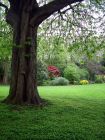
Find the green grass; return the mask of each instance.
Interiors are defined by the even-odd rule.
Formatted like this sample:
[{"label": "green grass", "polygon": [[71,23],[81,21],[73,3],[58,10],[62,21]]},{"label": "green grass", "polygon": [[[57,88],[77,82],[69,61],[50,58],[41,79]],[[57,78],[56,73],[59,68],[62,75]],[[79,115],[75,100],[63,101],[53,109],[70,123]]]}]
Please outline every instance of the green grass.
[{"label": "green grass", "polygon": [[[0,140],[105,140],[105,84],[98,84],[94,85],[77,86],[51,87],[39,87],[39,91],[42,98],[46,99],[49,101],[49,105],[42,108],[30,107],[23,107],[17,106],[7,105],[0,103]],[[6,97],[8,93],[9,87],[4,86],[0,86],[0,100],[1,100]]]}]

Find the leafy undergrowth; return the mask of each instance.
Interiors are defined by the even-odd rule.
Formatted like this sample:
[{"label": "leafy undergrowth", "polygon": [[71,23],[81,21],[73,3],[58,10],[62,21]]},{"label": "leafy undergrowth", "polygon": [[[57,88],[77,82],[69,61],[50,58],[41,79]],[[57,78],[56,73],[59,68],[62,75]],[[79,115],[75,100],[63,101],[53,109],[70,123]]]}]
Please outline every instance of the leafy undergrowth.
[{"label": "leafy undergrowth", "polygon": [[[99,84],[95,85],[74,86],[54,87],[39,87],[39,90],[41,97],[49,101],[48,105],[44,107],[33,107],[19,106],[7,105],[0,103],[0,140],[105,140],[105,84]],[[2,86],[0,88],[0,100],[1,100],[7,96],[8,91],[8,87]]]}]

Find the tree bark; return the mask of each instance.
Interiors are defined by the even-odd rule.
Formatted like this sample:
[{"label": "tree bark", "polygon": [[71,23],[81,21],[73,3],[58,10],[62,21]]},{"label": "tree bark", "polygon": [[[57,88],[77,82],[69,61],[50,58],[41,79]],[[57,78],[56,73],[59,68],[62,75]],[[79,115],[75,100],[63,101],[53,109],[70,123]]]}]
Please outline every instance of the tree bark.
[{"label": "tree bark", "polygon": [[29,25],[30,20],[29,15],[28,13],[24,13],[23,11],[21,23],[18,24],[17,28],[14,29],[14,34],[13,41],[14,39],[14,44],[12,52],[12,62],[11,66],[12,70],[12,75],[11,79],[10,90],[9,95],[5,100],[6,103],[17,104],[30,104],[41,105],[41,99],[38,93],[37,86],[37,47],[37,31],[38,27],[37,26],[33,28]]}]

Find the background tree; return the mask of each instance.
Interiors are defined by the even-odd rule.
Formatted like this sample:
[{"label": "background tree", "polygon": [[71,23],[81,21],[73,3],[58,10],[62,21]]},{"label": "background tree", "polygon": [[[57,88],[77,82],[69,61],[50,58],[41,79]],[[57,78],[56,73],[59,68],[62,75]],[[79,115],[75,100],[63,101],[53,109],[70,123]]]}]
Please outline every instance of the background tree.
[{"label": "background tree", "polygon": [[12,39],[12,35],[11,37],[12,32],[11,30],[5,21],[4,17],[5,15],[4,16],[4,11],[2,10],[0,10],[0,62],[1,70],[2,70],[0,74],[1,76],[0,81],[2,84],[6,84],[8,83],[8,79],[10,76],[10,67],[11,55]]}]

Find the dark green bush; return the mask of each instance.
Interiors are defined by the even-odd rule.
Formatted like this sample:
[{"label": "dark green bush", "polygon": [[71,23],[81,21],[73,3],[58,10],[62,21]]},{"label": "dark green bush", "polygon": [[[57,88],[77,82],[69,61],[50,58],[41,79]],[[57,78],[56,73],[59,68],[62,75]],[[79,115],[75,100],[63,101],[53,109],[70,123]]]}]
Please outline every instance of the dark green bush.
[{"label": "dark green bush", "polygon": [[105,77],[102,75],[95,75],[95,83],[104,83],[105,81]]},{"label": "dark green bush", "polygon": [[85,69],[81,69],[79,70],[80,72],[80,78],[81,80],[85,79],[88,80],[89,78],[89,72]]},{"label": "dark green bush", "polygon": [[43,82],[43,86],[50,86],[51,84],[51,80],[44,80]]},{"label": "dark green bush", "polygon": [[50,82],[50,85],[56,86],[61,85],[69,85],[69,80],[65,79],[67,78],[61,77],[56,77],[55,79]]},{"label": "dark green bush", "polygon": [[71,65],[66,68],[65,67],[64,73],[64,77],[68,79],[69,80],[71,84],[75,84],[73,83],[81,81],[80,80],[80,69],[77,65],[73,64],[71,64]]}]

